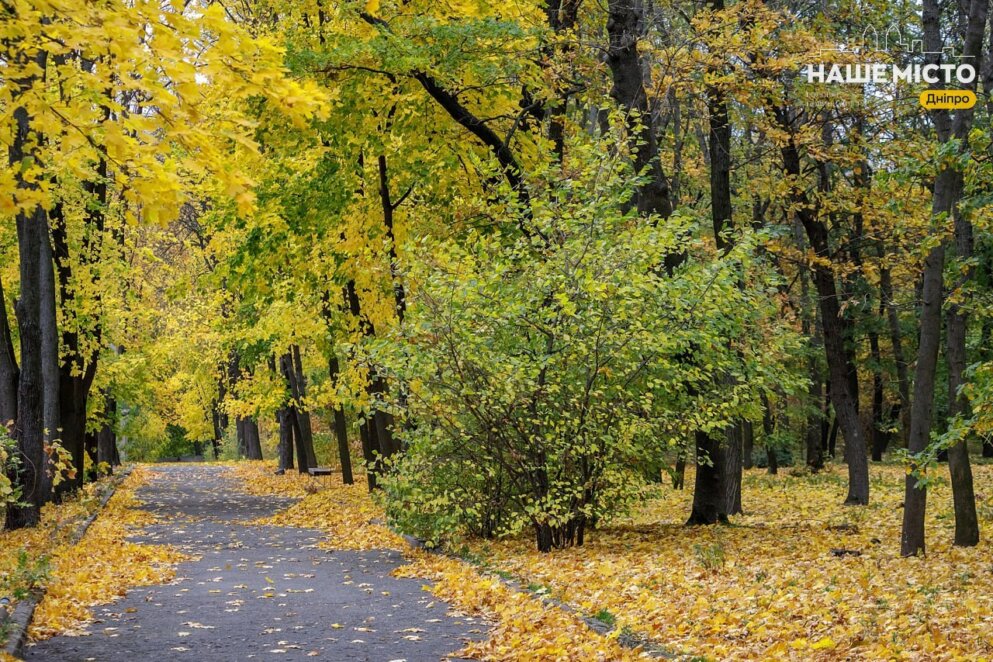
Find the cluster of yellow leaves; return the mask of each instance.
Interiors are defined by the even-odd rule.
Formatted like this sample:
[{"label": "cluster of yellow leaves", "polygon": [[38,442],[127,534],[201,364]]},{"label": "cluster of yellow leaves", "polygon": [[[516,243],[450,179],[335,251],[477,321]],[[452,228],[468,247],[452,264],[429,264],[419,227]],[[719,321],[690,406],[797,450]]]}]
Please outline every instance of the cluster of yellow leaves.
[{"label": "cluster of yellow leaves", "polygon": [[89,607],[110,602],[122,596],[132,587],[165,583],[174,577],[176,564],[185,559],[184,555],[168,546],[130,543],[126,538],[156,520],[149,512],[136,510],[137,502],[134,491],[145,479],[145,471],[139,467],[119,488],[79,543],[59,551],[53,556],[51,577],[46,594],[36,610],[28,635],[35,640],[78,631],[80,627],[91,619]]},{"label": "cluster of yellow leaves", "polygon": [[[28,590],[33,587],[24,584],[28,577],[16,577],[19,556],[24,553],[29,560],[41,559],[57,553],[65,547],[77,525],[98,506],[101,491],[106,487],[106,481],[87,484],[78,497],[65,501],[60,504],[48,503],[43,508],[39,526],[0,532],[0,585],[12,594],[15,590]],[[0,517],[5,513],[0,507]]]},{"label": "cluster of yellow leaves", "polygon": [[633,660],[639,657],[637,653],[622,648],[613,636],[603,637],[593,633],[579,617],[535,598],[529,594],[514,590],[496,578],[483,576],[477,569],[453,558],[424,552],[411,553],[412,562],[397,569],[394,574],[399,577],[428,579],[435,583],[429,588],[433,594],[467,612],[484,617],[493,624],[488,640],[468,644],[458,655],[473,659],[496,660]]},{"label": "cluster of yellow leaves", "polygon": [[340,475],[332,475],[329,482],[327,477],[313,478],[293,472],[280,476],[273,475],[274,465],[266,462],[242,463],[236,470],[246,479],[245,490],[253,494],[271,494],[289,496],[303,496],[302,500],[273,516],[256,520],[253,524],[321,529],[327,531],[329,538],[326,544],[329,548],[358,550],[401,548],[404,543],[401,538],[384,526],[385,516],[383,509],[370,498],[364,476],[357,476],[354,485],[343,485]]},{"label": "cluster of yellow leaves", "polygon": [[[607,609],[619,624],[682,653],[720,659],[985,659],[993,656],[993,574],[990,570],[993,546],[987,539],[971,550],[951,546],[953,526],[950,487],[941,484],[929,493],[928,557],[901,559],[899,549],[904,472],[897,466],[873,466],[871,506],[860,508],[841,506],[845,492],[844,468],[835,467],[818,476],[768,476],[758,471],[746,473],[742,495],[746,515],[734,518],[731,527],[688,528],[682,525],[690,509],[692,474],[684,492],[661,488],[633,518],[595,532],[585,546],[546,554],[535,553],[532,540],[475,543],[473,551],[487,562],[532,583],[548,587],[552,595],[590,614]],[[993,522],[993,465],[974,467],[981,522],[988,537]]]},{"label": "cluster of yellow leaves", "polygon": [[[274,466],[267,462],[243,462],[234,466],[245,492],[262,495],[303,496],[302,500],[285,510],[255,523],[276,526],[292,526],[328,530],[330,539],[324,545],[337,549],[399,549],[411,559],[411,563],[397,569],[396,576],[430,580],[434,584],[429,588],[435,595],[467,613],[482,616],[493,624],[488,640],[469,644],[458,656],[489,660],[520,660],[525,651],[527,660],[635,660],[635,654],[622,648],[613,638],[603,637],[590,630],[579,617],[510,587],[493,577],[486,576],[471,565],[452,558],[410,550],[399,536],[387,529],[382,508],[370,497],[364,478],[358,476],[355,485],[343,485],[339,476],[333,476],[329,487],[324,478],[314,479],[291,472],[283,476],[273,475]],[[320,491],[308,494],[313,488],[320,486]]]}]

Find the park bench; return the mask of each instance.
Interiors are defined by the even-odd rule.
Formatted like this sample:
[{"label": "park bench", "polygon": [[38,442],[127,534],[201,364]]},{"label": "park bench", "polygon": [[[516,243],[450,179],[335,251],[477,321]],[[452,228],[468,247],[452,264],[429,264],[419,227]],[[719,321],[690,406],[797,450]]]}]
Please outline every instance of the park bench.
[{"label": "park bench", "polygon": [[315,480],[322,476],[326,477],[327,488],[331,486],[331,475],[334,471],[329,467],[312,467],[308,469],[309,476]]}]

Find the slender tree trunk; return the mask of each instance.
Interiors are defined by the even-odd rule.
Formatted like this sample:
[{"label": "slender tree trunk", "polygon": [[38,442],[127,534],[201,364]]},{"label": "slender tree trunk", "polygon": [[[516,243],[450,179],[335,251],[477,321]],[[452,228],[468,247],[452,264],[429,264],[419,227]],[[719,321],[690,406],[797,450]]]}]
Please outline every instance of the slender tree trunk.
[{"label": "slender tree trunk", "polygon": [[289,411],[296,446],[297,468],[300,473],[308,473],[309,468],[316,467],[316,461],[312,461],[314,457],[312,429],[309,415],[302,411],[301,401],[304,395],[301,391],[301,385],[297,378],[296,369],[292,349],[286,352],[280,359],[280,366],[285,380],[290,389],[291,402],[286,406]]},{"label": "slender tree trunk", "polygon": [[[810,245],[818,259],[812,268],[815,289],[819,299],[825,351],[831,384],[830,391],[838,423],[845,437],[846,458],[849,470],[849,488],[845,503],[851,505],[866,505],[869,499],[868,460],[865,442],[851,378],[854,364],[852,350],[847,341],[852,335],[848,327],[850,320],[842,316],[834,272],[830,264],[831,256],[827,227],[822,219],[818,217],[805,192],[795,183],[792,196],[798,207],[796,213],[804,228]],[[798,182],[802,175],[799,152],[792,140],[781,149],[785,173]],[[783,128],[789,129],[788,114],[778,107],[775,111]]]},{"label": "slender tree trunk", "polygon": [[[731,131],[726,92],[719,84],[709,84],[707,88],[709,130],[708,141],[712,222],[716,247],[723,257],[733,248],[734,240],[726,234],[732,229],[732,205],[730,180],[731,166]],[[741,492],[743,441],[742,421],[737,420],[724,430],[725,446],[719,451],[725,455],[721,463],[722,473],[722,510],[725,515],[741,514]],[[724,9],[724,0],[709,0],[708,5],[715,13]],[[725,375],[722,380],[730,387],[734,387],[734,379],[729,375]],[[710,73],[716,76],[721,71],[712,69]],[[729,343],[727,351],[734,351]]]},{"label": "slender tree trunk", "polygon": [[105,420],[97,434],[97,463],[105,463],[112,468],[120,463],[116,450],[117,402],[108,392],[104,391],[103,396],[105,404],[104,409]]},{"label": "slender tree trunk", "polygon": [[[940,344],[945,246],[943,241],[931,250],[924,264],[918,357],[915,375],[908,450],[913,458],[927,450],[931,433],[937,362]],[[906,477],[901,552],[905,556],[923,554],[925,550],[926,487],[917,487],[917,477],[910,472]],[[932,217],[947,218],[952,215],[963,188],[963,175],[956,165],[949,163],[938,169],[934,180],[932,200]],[[966,32],[962,54],[979,69],[982,63],[982,45],[986,27],[989,0],[972,0],[965,19]],[[972,109],[958,111],[953,119],[947,110],[932,110],[932,117],[939,140],[944,143],[956,138],[961,141],[960,149],[966,149],[973,116]],[[922,18],[924,48],[929,65],[940,61],[943,43],[941,31],[941,7],[936,0],[924,0]],[[956,506],[968,507],[958,499],[965,499],[965,468],[959,456],[957,481],[959,485]],[[968,534],[966,522],[962,534]],[[969,88],[975,90],[975,82]]]},{"label": "slender tree trunk", "polygon": [[744,469],[752,469],[754,464],[752,455],[754,451],[754,425],[752,421],[743,421],[742,425],[743,441],[742,447],[743,451],[743,460],[742,464]]},{"label": "slender tree trunk", "polygon": [[[333,408],[333,425],[337,442],[342,474],[343,483],[349,485],[354,483],[348,439],[347,426],[344,409],[339,405]],[[329,376],[332,384],[337,385],[340,369],[338,358],[332,353],[329,363]]]},{"label": "slender tree trunk", "polygon": [[653,214],[665,219],[672,214],[669,184],[660,161],[657,135],[646,89],[650,88],[650,81],[646,81],[646,71],[638,45],[646,29],[646,3],[641,0],[608,0],[608,15],[607,28],[609,43],[607,58],[613,81],[611,96],[627,113],[629,140],[635,154],[634,167],[637,172],[645,175],[645,180],[636,192],[635,201],[638,211],[645,215]]},{"label": "slender tree trunk", "polygon": [[[873,329],[869,334],[871,361],[872,359],[873,381],[871,422],[871,452],[873,461],[881,461],[888,442],[889,433],[882,427],[887,424],[884,414],[884,391],[882,369],[882,360],[878,333]],[[880,307],[880,315],[884,313],[882,301]]]},{"label": "slender tree trunk", "polygon": [[[954,544],[960,546],[974,546],[978,544],[980,535],[975,496],[967,439],[963,437],[948,448],[948,456],[955,516],[955,531]],[[968,363],[966,341],[968,326],[967,310],[954,300],[948,308],[947,329],[948,396],[949,418],[954,426],[956,416],[968,416],[968,399],[959,392],[964,382],[964,373]],[[965,210],[958,210],[955,216],[954,246],[956,259],[964,263],[973,256],[973,228]],[[967,286],[972,277],[972,268],[967,266],[958,287]]]},{"label": "slender tree trunk", "polygon": [[240,416],[236,416],[236,433],[237,453],[239,458],[247,456],[246,423],[247,423],[246,419]]},{"label": "slender tree trunk", "polygon": [[279,470],[286,471],[294,468],[294,445],[292,415],[288,407],[283,406],[277,413],[280,439],[279,442]]},{"label": "slender tree trunk", "polygon": [[763,428],[767,461],[767,473],[774,475],[778,473],[778,457],[775,445],[771,442],[774,436],[776,416],[763,395],[763,401],[765,405],[763,419]]},{"label": "slender tree trunk", "polygon": [[0,424],[8,431],[12,428],[17,416],[17,396],[19,371],[12,339],[2,282],[0,280]]},{"label": "slender tree trunk", "polygon": [[[910,382],[907,362],[904,355],[901,329],[898,311],[894,300],[891,273],[888,267],[880,268],[880,291],[882,300],[886,310],[886,315],[893,354],[896,367],[900,400],[900,437],[902,441],[902,446],[906,447],[909,436],[911,407],[910,394]],[[883,257],[884,249],[880,243],[878,256]]]},{"label": "slender tree trunk", "polygon": [[316,467],[317,463],[313,440],[312,423],[309,411],[305,409],[303,401],[307,396],[307,384],[305,375],[303,371],[301,353],[298,345],[293,345],[291,349],[293,364],[293,373],[296,386],[295,390],[297,402],[297,413],[303,435],[304,445],[307,455],[307,462],[310,467]]},{"label": "slender tree trunk", "polygon": [[[60,410],[59,364],[60,360],[55,289],[55,278],[52,249],[49,234],[47,214],[44,218],[43,236],[39,247],[40,251],[39,260],[41,295],[40,306],[42,375],[44,396],[43,411],[44,445],[49,446],[59,441],[63,426]],[[84,479],[83,438],[85,434],[86,408],[81,413],[82,422],[78,442],[71,447],[76,478],[64,481],[63,485],[81,487]],[[46,453],[40,479],[41,488],[44,494],[51,494],[53,479],[51,467]]]}]

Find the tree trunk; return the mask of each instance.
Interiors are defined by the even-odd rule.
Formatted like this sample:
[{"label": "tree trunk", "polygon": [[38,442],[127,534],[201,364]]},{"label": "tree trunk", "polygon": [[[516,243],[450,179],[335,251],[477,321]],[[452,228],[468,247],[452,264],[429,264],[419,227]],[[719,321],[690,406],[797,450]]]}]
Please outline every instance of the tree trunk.
[{"label": "tree trunk", "polygon": [[[960,546],[976,546],[979,541],[979,527],[972,473],[966,436],[962,437],[948,448],[948,457],[955,517],[955,529],[954,544]],[[968,321],[966,308],[953,301],[948,309],[946,341],[947,345],[949,422],[955,426],[957,416],[968,417],[968,399],[959,392],[964,382],[963,376],[968,363],[966,342]],[[954,249],[956,258],[964,264],[973,256],[973,228],[965,210],[958,210],[955,214]],[[972,268],[966,266],[960,282],[955,285],[962,289],[972,278]]]},{"label": "tree trunk", "polygon": [[[869,499],[868,463],[866,447],[851,379],[854,363],[851,347],[846,342],[852,336],[849,319],[842,316],[834,272],[830,265],[831,255],[827,226],[816,215],[806,193],[795,183],[792,196],[798,207],[796,213],[804,228],[810,245],[818,259],[812,268],[814,284],[819,300],[825,352],[829,371],[831,397],[838,423],[845,438],[846,458],[849,470],[849,488],[845,503],[851,505],[866,505]],[[798,182],[802,175],[799,153],[792,139],[781,149],[785,173]],[[790,128],[784,110],[776,109],[783,128]]]},{"label": "tree trunk", "polygon": [[697,463],[692,510],[686,525],[709,525],[721,522],[727,522],[727,516],[722,511],[721,477],[723,473],[721,465],[722,455],[719,442],[704,432],[698,430],[695,435]]},{"label": "tree trunk", "polygon": [[608,14],[607,29],[609,41],[607,61],[612,77],[611,96],[618,105],[625,109],[629,133],[629,142],[635,155],[634,164],[635,172],[646,177],[635,194],[635,204],[642,215],[657,215],[665,220],[672,212],[669,184],[660,161],[657,134],[646,90],[652,86],[646,79],[646,71],[638,45],[646,27],[646,4],[641,0],[608,0]]},{"label": "tree trunk", "polygon": [[[60,381],[59,366],[60,360],[54,266],[47,216],[43,215],[44,225],[42,229],[43,235],[39,248],[39,283],[41,287],[40,311],[42,376],[44,396],[43,409],[44,446],[49,447],[58,440],[64,424],[60,410]],[[71,446],[65,446],[71,451],[75,478],[64,476],[65,480],[59,487],[65,486],[66,491],[82,486],[84,479],[84,445],[86,414],[84,401],[81,417],[82,424],[79,428],[78,438],[72,440]],[[41,491],[45,494],[51,494],[53,479],[51,466],[46,452],[40,478]]]},{"label": "tree trunk", "polygon": [[289,412],[296,449],[297,466],[299,473],[308,473],[308,469],[316,466],[316,461],[313,461],[314,455],[311,423],[309,415],[302,411],[302,400],[301,385],[298,380],[292,349],[286,352],[280,359],[280,368],[290,391],[291,400],[286,406]]},{"label": "tree trunk", "polygon": [[721,493],[721,506],[722,514],[726,516],[739,514],[743,513],[741,499],[742,463],[742,441],[740,425],[734,425],[724,430],[726,443],[718,452],[722,454]]},{"label": "tree trunk", "polygon": [[765,440],[765,447],[767,459],[767,473],[774,475],[778,473],[778,456],[776,452],[776,448],[772,441],[775,431],[775,425],[776,417],[764,395],[763,400],[765,406],[763,420],[763,429]]},{"label": "tree trunk", "polygon": [[0,280],[0,423],[8,432],[12,427],[17,417],[17,396],[19,371],[12,339],[2,282]]},{"label": "tree trunk", "polygon": [[[908,450],[912,459],[925,451],[929,444],[932,421],[937,362],[941,337],[941,319],[943,300],[943,277],[945,246],[943,242],[931,250],[924,264],[918,357],[915,375]],[[926,487],[917,488],[917,477],[908,472],[905,485],[904,513],[900,552],[904,556],[923,554],[925,550]],[[932,202],[932,218],[947,218],[952,215],[963,188],[963,175],[954,163],[945,163],[937,172],[934,180]],[[982,44],[986,26],[989,0],[972,0],[968,10],[963,55],[980,70],[982,62]],[[953,119],[947,110],[930,111],[940,142],[947,143],[954,138],[961,141],[960,149],[966,149],[973,116],[972,109],[958,111]],[[929,64],[936,64],[940,59],[943,43],[940,23],[942,10],[937,0],[924,0],[922,16],[924,50]],[[960,455],[958,465],[959,496],[955,499],[964,498],[964,474]],[[968,88],[975,91],[974,81]]]},{"label": "tree trunk", "polygon": [[744,470],[752,469],[754,465],[753,461],[754,441],[754,425],[752,421],[743,421],[742,426],[743,441],[742,446],[742,465]]},{"label": "tree trunk", "polygon": [[116,450],[117,402],[109,393],[104,392],[105,405],[104,422],[97,434],[97,463],[103,463],[112,468],[120,464]]},{"label": "tree trunk", "polygon": [[[818,413],[809,413],[806,423],[805,430],[806,464],[812,473],[818,473],[824,466],[824,445],[822,440],[824,424],[824,417],[818,409]],[[811,359],[810,364],[812,375],[808,393],[811,403],[820,403],[823,399],[820,372],[815,359]]]},{"label": "tree trunk", "polygon": [[[54,298],[54,291],[50,294],[43,291],[45,280],[41,263],[47,252],[42,245],[48,243],[48,223],[46,210],[36,205],[32,210],[19,210],[16,216],[20,279],[20,295],[15,308],[18,324],[21,355],[15,433],[22,462],[13,477],[15,486],[22,487],[22,503],[9,506],[6,512],[6,528],[13,529],[34,525],[39,521],[41,507],[51,497],[44,487],[44,417],[45,411],[44,370],[43,307]],[[34,151],[44,140],[31,125],[31,118],[26,107],[18,105],[21,98],[36,84],[35,76],[11,81],[14,128],[8,152],[18,189],[35,193],[39,184],[23,177],[20,165],[30,159],[38,162]],[[44,71],[47,59],[46,53],[39,50],[34,59],[39,70]],[[27,56],[22,52],[16,55],[19,65],[26,64]]]},{"label": "tree trunk", "polygon": [[[354,483],[348,439],[347,424],[344,411],[340,404],[333,409],[333,425],[337,443],[342,473],[343,484],[350,485]],[[337,356],[332,353],[329,363],[329,376],[333,387],[337,385],[340,368]]]},{"label": "tree trunk", "polygon": [[277,420],[279,427],[279,443],[278,450],[279,462],[278,469],[283,472],[294,468],[294,444],[292,415],[288,406],[283,405],[277,412]]},{"label": "tree trunk", "polygon": [[262,460],[263,456],[258,425],[255,419],[250,417],[244,420],[245,446],[245,451],[247,459],[252,460]]},{"label": "tree trunk", "polygon": [[303,371],[301,354],[298,345],[292,345],[291,349],[293,365],[292,372],[294,376],[295,386],[297,415],[303,436],[304,448],[307,454],[307,462],[309,467],[316,467],[317,463],[313,440],[312,423],[309,411],[306,410],[303,401],[307,396],[307,385],[305,375]]},{"label": "tree trunk", "polygon": [[[884,391],[882,369],[882,361],[878,333],[874,330],[869,333],[871,361],[872,359],[873,381],[871,422],[871,452],[873,461],[882,461],[882,457],[888,443],[889,432],[882,428],[888,424],[884,415]],[[880,315],[884,312],[882,302],[880,308]]]},{"label": "tree trunk", "polygon": [[[900,401],[900,437],[902,441],[902,446],[906,447],[909,436],[911,407],[910,394],[910,383],[907,363],[904,355],[899,316],[893,295],[893,290],[889,268],[881,268],[880,273],[880,290],[883,303],[885,307],[891,345],[896,366]],[[884,250],[880,244],[879,253],[882,258]]]},{"label": "tree trunk", "polygon": [[[733,248],[734,240],[726,234],[732,229],[732,205],[730,180],[731,164],[731,131],[726,92],[720,85],[711,84],[707,86],[708,120],[709,126],[708,144],[712,223],[716,247],[723,257]],[[725,515],[741,514],[742,510],[741,501],[741,492],[743,441],[742,421],[738,420],[725,429],[724,435],[726,442],[720,451],[725,455],[722,462],[722,510]],[[709,0],[708,4],[711,10],[717,12],[724,9],[724,0]],[[734,387],[734,379],[728,374],[721,379],[730,387]],[[721,71],[712,69],[710,73],[716,76]],[[735,351],[729,342],[728,352]]]}]

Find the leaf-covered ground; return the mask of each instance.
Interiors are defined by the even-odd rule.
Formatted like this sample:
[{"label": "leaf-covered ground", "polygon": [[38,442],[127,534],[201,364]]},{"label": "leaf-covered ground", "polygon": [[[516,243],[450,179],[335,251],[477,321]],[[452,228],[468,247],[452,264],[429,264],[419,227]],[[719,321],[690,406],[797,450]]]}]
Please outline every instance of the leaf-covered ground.
[{"label": "leaf-covered ground", "polygon": [[79,543],[71,545],[71,538],[80,524],[98,508],[109,478],[86,485],[79,495],[60,504],[46,504],[40,526],[0,533],[0,595],[11,600],[11,607],[33,589],[47,587],[45,599],[38,605],[29,634],[33,639],[42,639],[57,633],[73,631],[90,618],[89,608],[96,604],[108,602],[123,594],[128,587],[169,579],[170,565],[179,556],[164,548],[132,545],[124,538],[151,521],[150,516],[134,509],[134,491],[143,480],[144,472],[138,467],[121,485]]},{"label": "leaf-covered ground", "polygon": [[980,515],[986,538],[977,548],[965,549],[951,546],[953,523],[950,488],[944,483],[929,493],[928,557],[904,559],[898,556],[904,475],[897,466],[872,466],[872,503],[867,507],[844,507],[845,467],[835,467],[817,476],[767,475],[759,470],[746,473],[743,490],[745,515],[733,518],[731,526],[692,528],[683,526],[693,492],[659,488],[634,517],[595,533],[585,546],[544,555],[534,552],[530,540],[472,545],[473,553],[489,564],[503,569],[590,613],[609,614],[619,626],[656,639],[677,652],[714,659],[990,659],[993,655],[993,524],[993,465],[974,466]]},{"label": "leaf-covered ground", "polygon": [[[583,547],[537,554],[530,539],[471,543],[469,553],[476,566],[435,555],[408,552],[411,564],[398,572],[432,580],[435,594],[494,620],[491,639],[471,646],[465,653],[485,659],[520,659],[522,649],[537,658],[618,659],[633,654],[618,647],[615,641],[592,634],[576,617],[513,590],[479,567],[515,576],[524,585],[542,591],[584,613],[617,624],[621,629],[652,640],[678,655],[716,659],[990,659],[993,653],[993,547],[987,540],[972,550],[952,547],[951,493],[947,483],[940,483],[929,493],[928,557],[906,559],[899,557],[899,534],[902,515],[903,472],[896,466],[872,466],[872,505],[863,508],[843,506],[846,468],[835,466],[818,475],[768,475],[759,469],[745,473],[743,499],[746,514],[735,518],[730,526],[691,528],[683,526],[692,496],[692,473],[687,476],[688,490],[676,491],[664,486],[650,489],[643,506],[634,515],[594,533]],[[360,483],[348,488],[335,481],[332,488],[311,495],[276,518],[284,523],[325,528],[334,546],[400,546],[400,541],[379,523],[382,514]],[[259,465],[244,465],[239,470],[254,490],[305,494],[310,478],[262,476]],[[993,528],[993,464],[974,466],[981,521],[987,536]]]},{"label": "leaf-covered ground", "polygon": [[53,555],[45,596],[36,609],[29,631],[30,639],[39,640],[60,634],[74,633],[92,617],[90,610],[93,606],[110,602],[122,596],[132,587],[168,582],[175,574],[175,565],[186,557],[168,546],[133,543],[126,539],[155,521],[155,516],[138,508],[135,490],[146,480],[147,473],[139,466],[121,485],[78,544],[59,548]]},{"label": "leaf-covered ground", "polygon": [[370,497],[365,483],[360,477],[353,486],[344,486],[337,475],[329,482],[292,473],[275,477],[270,463],[240,463],[234,468],[244,481],[244,489],[250,493],[304,496],[301,501],[274,516],[260,520],[260,524],[316,528],[328,531],[328,540],[321,544],[337,549],[395,549],[403,551],[411,562],[395,571],[396,576],[426,580],[425,588],[463,612],[484,617],[492,624],[489,639],[470,643],[458,655],[474,659],[497,660],[616,660],[635,659],[638,655],[621,647],[614,637],[601,636],[591,631],[578,616],[546,603],[527,593],[516,591],[501,582],[497,576],[482,572],[470,564],[447,557],[409,549],[401,538],[385,527],[383,510]]}]

